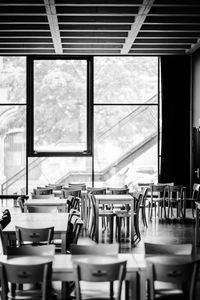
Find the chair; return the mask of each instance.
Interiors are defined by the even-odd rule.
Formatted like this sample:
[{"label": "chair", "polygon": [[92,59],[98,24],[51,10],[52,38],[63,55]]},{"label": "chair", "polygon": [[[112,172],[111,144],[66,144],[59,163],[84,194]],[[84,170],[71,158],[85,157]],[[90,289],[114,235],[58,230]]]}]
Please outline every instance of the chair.
[{"label": "chair", "polygon": [[50,184],[46,185],[46,188],[48,188],[52,189],[56,191],[62,190],[63,186],[64,185],[54,184]]},{"label": "chair", "polygon": [[165,197],[166,189],[166,185],[164,184],[152,184],[149,189],[150,191],[149,209],[149,213],[150,221],[152,220],[153,214],[153,206],[155,211],[155,217],[158,209],[158,215],[162,220],[163,214],[164,211],[164,218],[166,218],[166,209],[165,205],[166,205]]},{"label": "chair", "polygon": [[36,195],[46,195],[53,194],[53,188],[41,187],[37,187],[37,189],[33,189],[33,193]]},{"label": "chair", "polygon": [[9,256],[54,256],[55,252],[55,245],[51,244],[47,244],[49,245],[39,245],[35,246],[29,245],[24,245],[20,247],[9,247],[9,245],[6,249],[6,254]]},{"label": "chair", "polygon": [[[36,299],[47,300],[51,299],[51,281],[52,265],[52,261],[48,260],[42,259],[42,262],[38,263],[34,263],[30,264],[30,259],[26,258],[23,259],[24,263],[19,261],[18,257],[16,262],[16,259],[11,260],[7,263],[5,262],[0,264],[0,269],[2,289],[2,300],[13,299]],[[32,289],[24,290],[12,288],[14,284],[15,286],[19,285],[20,286],[24,284],[33,284]],[[38,285],[36,290],[36,283]],[[41,286],[40,290],[38,288]],[[8,284],[11,283],[11,285]]]},{"label": "chair", "polygon": [[193,251],[193,247],[192,244],[161,244],[149,243],[145,242],[144,244],[145,252],[145,256],[162,255],[192,255]]},{"label": "chair", "polygon": [[169,186],[168,184],[167,188],[167,192],[168,196],[167,196],[166,200],[168,204],[168,218],[170,218],[170,211],[171,213],[171,218],[174,217],[173,208],[174,207],[176,207],[176,216],[177,218],[184,217],[183,206],[184,199],[185,195],[185,187],[181,185]]},{"label": "chair", "polygon": [[117,255],[119,252],[119,244],[117,243],[109,244],[101,243],[97,244],[90,244],[86,245],[80,244],[71,244],[70,247],[70,251],[72,255],[84,255],[82,254],[89,255],[106,255],[117,256]]},{"label": "chair", "polygon": [[67,198],[68,211],[69,213],[71,209],[72,211],[72,209],[80,211],[81,202],[81,198],[70,195],[69,195],[65,198]]},{"label": "chair", "polygon": [[[135,231],[135,235],[136,237],[134,241],[141,240],[141,237],[139,225],[139,210],[143,199],[143,195],[141,193],[135,192],[133,193],[135,210],[134,213],[134,224],[131,225],[134,226]],[[116,218],[117,238],[118,242],[120,242],[122,237],[122,220],[124,220],[124,224],[125,224],[125,220],[130,218],[131,215],[130,214],[129,210],[115,210]],[[129,222],[127,222],[127,236],[129,233]],[[126,229],[124,226],[124,230],[126,233]]]},{"label": "chair", "polygon": [[61,191],[62,191],[62,198],[66,198],[70,195],[75,197],[79,197],[80,199],[81,195],[81,189],[80,187],[76,188],[63,187]]},{"label": "chair", "polygon": [[[67,253],[70,253],[70,248],[71,244],[77,244],[80,233],[83,226],[83,222],[80,217],[80,216],[76,214],[76,211],[71,212],[71,214],[69,214],[66,236],[66,245]],[[53,242],[56,247],[56,252],[60,252],[61,251],[61,247],[62,241],[59,239],[55,239]]]},{"label": "chair", "polygon": [[94,194],[106,194],[106,188],[96,187],[87,187],[87,191],[88,193],[92,192]]},{"label": "chair", "polygon": [[178,255],[172,256],[165,256],[157,256],[151,257],[146,259],[147,263],[147,280],[149,288],[149,299],[152,300],[159,298],[160,299],[174,299],[191,300],[195,299],[194,297],[195,287],[197,275],[197,271],[198,263],[194,261],[188,260]]},{"label": "chair", "polygon": [[146,213],[147,201],[148,187],[143,187],[142,192],[141,190],[142,196],[142,200],[140,206],[141,213],[142,217],[143,225],[146,227],[148,227]]},{"label": "chair", "polygon": [[28,212],[31,213],[58,213],[58,208],[56,206],[44,205],[45,206],[39,205],[40,206],[29,205],[27,208]]},{"label": "chair", "polygon": [[[103,257],[102,260],[97,258],[97,260],[92,258],[88,261],[83,259],[81,260],[74,260],[74,268],[76,296],[76,300],[82,299],[82,292],[83,290],[81,284],[80,286],[80,281],[84,281],[89,282],[91,288],[91,283],[95,282],[95,288],[97,285],[97,283],[103,283],[108,282],[112,283],[116,280],[118,284],[117,289],[117,293],[115,299],[120,300],[121,298],[122,284],[125,278],[126,270],[126,261],[117,261],[116,263],[114,259]],[[100,290],[101,295],[105,291],[105,287]],[[102,299],[114,299],[108,296],[107,298],[100,298]],[[93,298],[91,299],[100,299],[98,298]]]},{"label": "chair", "polygon": [[19,204],[20,210],[23,214],[24,212],[24,205],[25,199],[22,197],[18,197],[17,200],[18,206]]},{"label": "chair", "polygon": [[193,186],[192,190],[192,194],[190,198],[186,197],[184,200],[187,202],[190,202],[192,210],[192,217],[194,218],[195,205],[195,201],[199,201],[200,199],[200,184],[196,183],[194,183]]},{"label": "chair", "polygon": [[3,214],[0,220],[0,224],[2,229],[3,229],[10,223],[11,219],[11,215],[9,210],[7,209],[3,211]]},{"label": "chair", "polygon": [[68,183],[69,188],[79,188],[77,189],[81,188],[81,190],[86,190],[86,184],[84,183]]},{"label": "chair", "polygon": [[35,245],[42,244],[48,244],[52,243],[54,232],[54,227],[40,228],[26,228],[18,226],[15,226],[16,230],[16,237],[18,245],[19,246],[21,246],[28,243],[29,244]]},{"label": "chair", "polygon": [[[88,195],[88,196],[90,203],[90,209],[91,207],[90,214],[89,227],[88,231],[89,233],[89,237],[94,240],[96,239],[96,233],[98,229],[99,231],[99,227],[100,226],[96,227],[98,221],[98,225],[99,224],[99,220],[97,220],[96,209],[95,200],[95,196],[92,191]],[[110,231],[109,242],[112,243],[113,241],[113,237],[114,219],[115,213],[111,210],[105,209],[101,209],[100,207],[98,214],[100,219],[101,218],[106,218],[108,222]]]}]

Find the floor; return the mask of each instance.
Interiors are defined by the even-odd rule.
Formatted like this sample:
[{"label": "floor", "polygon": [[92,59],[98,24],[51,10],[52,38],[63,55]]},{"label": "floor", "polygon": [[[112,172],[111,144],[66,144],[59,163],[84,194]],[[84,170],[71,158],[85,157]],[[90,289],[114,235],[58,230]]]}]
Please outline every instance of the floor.
[{"label": "floor", "polygon": [[[161,221],[155,216],[150,223],[148,220],[148,228],[144,227],[143,223],[140,221],[141,241],[137,243],[132,247],[130,242],[128,239],[124,240],[120,243],[120,252],[144,253],[144,242],[165,243],[169,244],[190,243],[194,244],[194,233],[195,225],[194,218],[192,218],[191,210],[187,208],[187,217],[184,222],[176,219],[169,221],[164,221],[166,222]],[[79,243],[84,244],[90,244],[95,243],[87,236],[87,230],[83,230],[79,239]],[[100,242],[107,243],[107,235],[105,238],[106,230],[100,234],[101,239]],[[13,208],[13,206],[9,206],[11,213],[15,213],[19,212],[19,208]],[[55,286],[59,296],[59,291],[60,287],[59,284]],[[2,212],[6,207],[6,206],[1,208]],[[60,297],[57,298],[60,299]]]}]

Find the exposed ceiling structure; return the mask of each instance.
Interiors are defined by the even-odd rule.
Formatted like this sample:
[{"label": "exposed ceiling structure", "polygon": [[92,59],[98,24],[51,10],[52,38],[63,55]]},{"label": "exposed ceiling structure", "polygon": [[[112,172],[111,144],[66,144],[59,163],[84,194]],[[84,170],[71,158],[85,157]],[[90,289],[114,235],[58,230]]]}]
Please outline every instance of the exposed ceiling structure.
[{"label": "exposed ceiling structure", "polygon": [[173,55],[188,54],[193,52],[200,47],[200,0],[106,0],[27,0],[0,0],[0,55],[7,54],[55,54],[78,55]]}]

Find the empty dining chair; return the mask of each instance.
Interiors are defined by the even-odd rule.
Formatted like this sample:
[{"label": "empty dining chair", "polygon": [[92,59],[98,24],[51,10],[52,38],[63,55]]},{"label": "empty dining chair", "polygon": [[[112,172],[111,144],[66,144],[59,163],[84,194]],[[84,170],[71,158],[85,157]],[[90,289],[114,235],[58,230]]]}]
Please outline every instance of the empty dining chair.
[{"label": "empty dining chair", "polygon": [[[116,261],[116,259],[112,257],[105,256],[101,257],[96,256],[96,257],[85,259],[84,258],[77,260],[75,258],[73,262],[74,266],[75,286],[75,290],[76,300],[82,299],[82,296],[85,291],[80,283],[87,282],[90,291],[90,295],[92,294],[94,295],[92,299],[112,299],[121,300],[122,284],[125,278],[126,270],[126,261]],[[112,283],[115,281],[116,283],[116,293],[115,298],[110,296],[110,288],[108,288],[107,294],[105,287],[105,282]],[[103,283],[103,288],[100,288],[96,283]],[[90,290],[93,284],[94,282],[94,289]]]},{"label": "empty dining chair", "polygon": [[[51,283],[52,265],[52,261],[43,257],[37,257],[37,259],[32,259],[28,256],[21,258],[22,257],[10,259],[9,262],[1,262],[0,267],[0,271],[2,290],[2,300],[13,299],[24,299],[51,300]],[[29,285],[29,289],[22,289],[12,288],[14,284],[16,287],[24,285],[22,284],[31,284],[31,286]]]},{"label": "empty dining chair", "polygon": [[163,184],[152,184],[149,189],[150,193],[149,206],[149,217],[151,222],[153,215],[153,207],[155,212],[155,216],[156,218],[156,213],[162,220],[163,218],[165,219],[167,215],[166,212],[166,189],[167,185]]},{"label": "empty dining chair", "polygon": [[[69,253],[70,253],[70,248],[71,244],[77,244],[79,238],[83,225],[84,224],[79,215],[76,214],[76,211],[71,211],[71,214],[69,215],[67,227],[66,236],[66,252]],[[56,247],[56,252],[61,252],[62,239],[54,239],[54,241],[53,242]]]},{"label": "empty dining chair", "polygon": [[11,215],[9,210],[7,209],[6,208],[3,212],[3,213],[0,219],[0,224],[2,229],[3,229],[10,223],[11,219]]},{"label": "empty dining chair", "polygon": [[67,187],[63,187],[62,190],[62,197],[65,198],[66,198],[70,195],[75,197],[79,197],[80,199],[81,195],[81,188],[79,187],[75,188]]},{"label": "empty dining chair", "polygon": [[81,190],[86,190],[86,184],[84,183],[68,183],[69,188],[81,188]]},{"label": "empty dining chair", "polygon": [[[73,255],[102,255],[103,252],[103,255],[117,256],[119,252],[119,244],[117,243],[109,244],[101,243],[103,244],[100,243],[96,244],[86,244],[88,245],[80,244],[71,244],[70,247],[70,253]],[[110,298],[112,298],[114,294],[113,289],[113,282],[111,282],[110,285]],[[72,283],[71,285],[71,289],[73,287]]]},{"label": "empty dining chair", "polygon": [[37,206],[36,204],[36,206],[32,205],[28,205],[27,209],[29,213],[58,213],[58,208],[55,206],[46,205],[42,206],[42,205]]},{"label": "empty dining chair", "polygon": [[33,190],[33,193],[36,195],[46,195],[53,194],[53,188],[43,187],[37,187],[37,188]]},{"label": "empty dining chair", "polygon": [[[185,204],[188,203],[189,203],[192,210],[192,216],[194,219],[195,203],[196,201],[200,201],[200,184],[198,183],[194,183],[192,187],[191,197],[186,197],[184,198]],[[186,217],[185,213],[187,212],[183,211],[184,215],[184,217]],[[186,209],[186,208],[187,207],[183,208]]]},{"label": "empty dining chair", "polygon": [[144,245],[145,252],[145,256],[162,255],[192,255],[193,253],[193,245],[189,243],[187,244],[174,244],[164,243],[166,244],[151,243],[145,242]]},{"label": "empty dining chair", "polygon": [[25,199],[22,197],[18,197],[17,200],[17,202],[19,206],[21,212],[24,213],[24,207]]},{"label": "empty dining chair", "polygon": [[174,207],[176,210],[176,218],[183,218],[184,216],[184,211],[183,213],[184,208],[184,204],[185,192],[186,188],[182,185],[178,185],[170,186],[168,184],[167,189],[167,198],[166,200],[168,204],[168,218],[173,218],[175,217],[174,212]]},{"label": "empty dining chair", "polygon": [[146,259],[147,263],[147,277],[149,296],[149,300],[162,299],[171,299],[194,300],[195,294],[195,287],[197,278],[198,262],[191,259],[186,258],[179,255],[167,256],[162,255],[160,256],[152,256]]},{"label": "empty dining chair", "polygon": [[70,247],[70,251],[72,255],[102,255],[102,254],[106,255],[117,256],[119,252],[119,244],[117,243],[110,244],[102,243],[95,244],[97,243],[93,244],[71,244]]},{"label": "empty dining chair", "polygon": [[47,244],[49,245],[38,245],[35,247],[34,247],[31,245],[24,245],[20,247],[6,247],[6,252],[7,256],[54,256],[55,252],[55,245],[51,244]]},{"label": "empty dining chair", "polygon": [[54,231],[54,227],[38,228],[27,228],[19,226],[15,226],[16,230],[16,238],[18,246],[20,246],[28,244],[36,245],[41,244],[51,244],[53,240]]},{"label": "empty dining chair", "polygon": [[[108,221],[108,225],[107,229],[106,227],[106,230],[109,235],[109,242],[111,243],[113,242],[114,220],[115,213],[111,210],[110,209],[106,209],[100,208],[98,212],[99,219],[97,220],[96,206],[95,201],[96,203],[95,196],[91,191],[88,195],[90,203],[90,209],[91,207],[90,214],[89,226],[88,230],[89,236],[92,240],[96,240],[96,236],[97,230],[101,229],[99,228],[102,223],[103,227],[105,223],[106,225],[106,222],[100,222],[100,219],[104,218],[104,220]],[[108,228],[109,226],[109,232],[108,231]]]},{"label": "empty dining chair", "polygon": [[[124,210],[120,209],[121,210],[115,210],[116,217],[116,221],[117,237],[118,242],[121,242],[122,236],[122,230],[125,239],[129,234],[129,226],[130,222],[127,222],[131,216],[130,211],[125,209]],[[142,202],[143,196],[141,193],[135,192],[133,193],[134,201],[134,215],[133,213],[134,219],[134,224],[131,225],[134,226],[135,235],[134,240],[135,242],[141,240],[141,235],[139,225],[139,214],[140,206]],[[124,228],[122,225],[122,220],[124,224]]]}]

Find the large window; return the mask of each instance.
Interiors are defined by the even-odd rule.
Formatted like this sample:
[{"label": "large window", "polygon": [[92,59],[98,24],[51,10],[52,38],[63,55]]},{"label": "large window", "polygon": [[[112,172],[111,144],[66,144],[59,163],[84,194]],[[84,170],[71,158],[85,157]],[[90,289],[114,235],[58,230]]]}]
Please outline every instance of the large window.
[{"label": "large window", "polygon": [[158,58],[154,57],[96,57],[94,60],[94,180],[96,185],[115,186],[113,187],[128,185],[130,189],[136,189],[138,182],[143,183],[156,182],[158,175],[158,75]]},{"label": "large window", "polygon": [[131,189],[135,189],[139,183],[157,182],[158,178],[159,110],[158,79],[158,57],[74,57],[49,57],[43,56],[27,57],[9,57],[0,57],[0,184],[2,193],[23,193],[32,191],[34,187],[54,183],[66,185],[70,182],[86,183],[87,186],[96,186],[117,187],[127,185]]},{"label": "large window", "polygon": [[20,193],[25,192],[26,180],[26,126],[26,61],[25,57],[0,57],[0,175],[1,193],[5,193],[9,194],[16,192]]},{"label": "large window", "polygon": [[30,74],[30,105],[32,108],[29,112],[30,127],[29,132],[30,141],[29,142],[29,152],[31,156],[38,155],[64,156],[69,155],[91,155],[91,116],[90,111],[91,103],[91,99],[89,91],[90,75],[90,68],[91,60],[87,59],[78,59],[62,58],[59,59],[29,58]]}]

